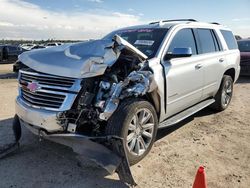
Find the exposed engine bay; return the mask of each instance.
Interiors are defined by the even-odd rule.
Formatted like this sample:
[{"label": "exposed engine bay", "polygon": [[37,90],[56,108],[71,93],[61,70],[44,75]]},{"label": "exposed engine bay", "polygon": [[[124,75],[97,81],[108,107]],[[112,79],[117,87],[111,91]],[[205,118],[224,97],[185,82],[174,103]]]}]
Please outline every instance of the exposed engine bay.
[{"label": "exposed engine bay", "polygon": [[68,126],[66,131],[81,133],[90,136],[101,136],[104,134],[105,126],[108,120],[117,108],[121,100],[130,97],[137,97],[142,96],[156,88],[152,87],[153,75],[148,66],[146,61],[144,61],[137,57],[133,56],[124,50],[122,50],[118,59],[114,65],[106,69],[104,75],[90,78],[84,78],[81,83],[82,87],[78,96],[74,103],[73,107],[68,111],[62,114],[61,118]]}]

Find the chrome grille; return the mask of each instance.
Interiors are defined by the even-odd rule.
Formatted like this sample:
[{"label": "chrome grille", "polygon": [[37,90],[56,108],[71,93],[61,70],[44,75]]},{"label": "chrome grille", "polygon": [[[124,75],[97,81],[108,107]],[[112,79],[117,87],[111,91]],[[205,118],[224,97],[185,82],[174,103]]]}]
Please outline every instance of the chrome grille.
[{"label": "chrome grille", "polygon": [[[81,79],[76,79],[68,78],[57,76],[34,72],[20,71],[19,76],[19,81],[20,91],[19,95],[24,102],[28,105],[32,106],[36,108],[40,108],[57,111],[64,111],[69,109],[73,103],[76,96],[80,89],[80,85]],[[38,86],[33,92],[28,86],[34,82]]]},{"label": "chrome grille", "polygon": [[60,108],[60,107],[63,102],[65,98],[65,96],[63,95],[54,95],[52,98],[51,94],[45,94],[41,92],[38,93],[30,92],[26,90],[22,89],[22,96],[25,100],[34,105],[37,105],[45,107],[51,107]]},{"label": "chrome grille", "polygon": [[75,80],[71,79],[60,78],[56,77],[42,75],[40,74],[39,76],[35,75],[21,74],[21,80],[29,82],[40,82],[38,83],[47,85],[56,86],[69,88],[73,85]]}]

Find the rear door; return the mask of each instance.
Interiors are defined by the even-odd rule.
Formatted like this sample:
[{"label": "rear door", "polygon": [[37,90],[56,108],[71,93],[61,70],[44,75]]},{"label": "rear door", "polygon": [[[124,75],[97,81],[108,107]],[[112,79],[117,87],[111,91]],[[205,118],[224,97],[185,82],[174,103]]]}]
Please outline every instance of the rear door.
[{"label": "rear door", "polygon": [[214,95],[217,91],[220,84],[222,75],[224,70],[224,65],[222,64],[226,62],[225,56],[222,50],[222,46],[215,31],[211,29],[201,28],[199,28],[194,30],[197,39],[199,59],[200,59],[200,63],[204,72],[204,84],[203,88],[202,99],[205,99]]},{"label": "rear door", "polygon": [[174,48],[180,48],[191,47],[193,56],[189,57],[179,58],[174,58],[170,60],[163,60],[162,65],[164,66],[166,78],[166,86],[167,112],[166,117],[173,115],[197,103],[201,100],[202,94],[202,89],[204,81],[204,73],[202,68],[201,70],[199,59],[197,55],[197,50],[196,39],[195,41],[193,30],[189,28],[185,28],[178,31],[177,32],[170,41],[170,43],[166,53],[171,53]]}]

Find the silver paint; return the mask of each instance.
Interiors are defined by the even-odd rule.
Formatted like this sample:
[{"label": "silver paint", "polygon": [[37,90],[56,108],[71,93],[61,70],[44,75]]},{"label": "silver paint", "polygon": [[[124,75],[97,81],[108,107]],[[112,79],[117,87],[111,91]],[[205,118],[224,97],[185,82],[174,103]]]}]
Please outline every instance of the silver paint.
[{"label": "silver paint", "polygon": [[112,40],[96,40],[71,44],[67,44],[51,48],[47,48],[43,49],[26,52],[19,56],[19,61],[20,61],[27,66],[39,72],[60,76],[75,78],[85,78],[92,77],[104,74],[106,68],[112,66],[116,62],[120,55],[122,49],[126,48],[128,50],[136,56],[137,56],[142,60],[146,60],[148,57],[129,43],[117,35],[116,34]]}]

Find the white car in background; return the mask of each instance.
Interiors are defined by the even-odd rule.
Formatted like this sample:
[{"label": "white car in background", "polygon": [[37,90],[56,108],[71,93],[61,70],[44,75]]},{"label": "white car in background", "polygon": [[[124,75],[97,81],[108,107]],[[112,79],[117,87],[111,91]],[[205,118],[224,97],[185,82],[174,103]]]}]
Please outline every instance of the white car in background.
[{"label": "white car in background", "polygon": [[64,43],[48,43],[44,46],[47,48],[58,46],[62,45]]},{"label": "white car in background", "polygon": [[25,44],[21,44],[20,47],[26,50],[29,50],[35,46],[37,45],[31,43],[27,43]]}]

